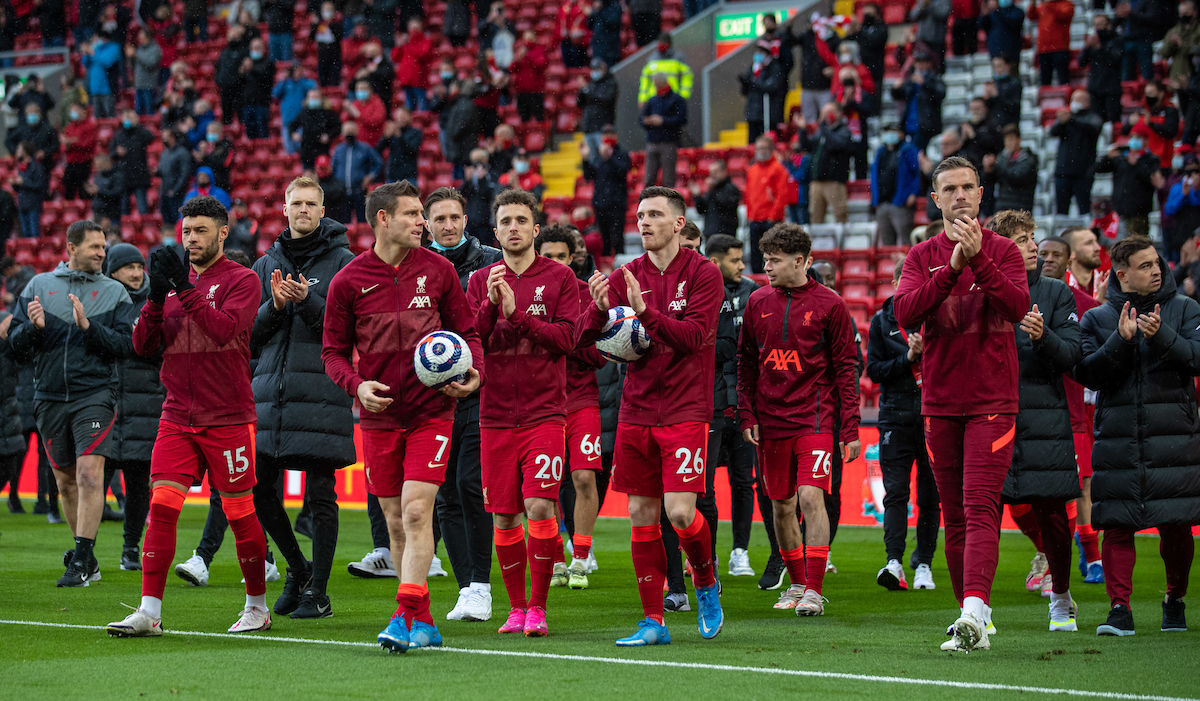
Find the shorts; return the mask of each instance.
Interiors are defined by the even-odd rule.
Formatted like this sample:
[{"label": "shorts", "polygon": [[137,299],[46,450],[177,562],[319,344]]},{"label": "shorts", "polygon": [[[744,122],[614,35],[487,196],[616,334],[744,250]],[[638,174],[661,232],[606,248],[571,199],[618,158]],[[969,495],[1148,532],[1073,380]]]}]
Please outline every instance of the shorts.
[{"label": "shorts", "polygon": [[834,444],[832,436],[828,434],[812,434],[777,440],[761,440],[757,451],[767,497],[776,501],[786,501],[796,494],[800,486],[812,486],[820,488],[826,493],[831,493],[832,485],[831,473]]},{"label": "shorts", "polygon": [[707,450],[709,439],[709,423],[694,421],[655,427],[618,423],[613,461],[612,488],[619,492],[643,497],[660,498],[666,493],[704,493],[706,489]]},{"label": "shorts", "polygon": [[79,457],[93,455],[111,457],[111,435],[116,416],[115,400],[111,391],[105,389],[82,398],[66,402],[47,400],[36,400],[34,407],[37,431],[42,440],[49,460],[55,469],[72,466]]},{"label": "shorts", "polygon": [[256,424],[188,427],[161,419],[151,458],[151,481],[168,480],[189,487],[198,482],[207,471],[210,489],[226,493],[236,493],[250,490],[256,485]]},{"label": "shorts", "polygon": [[449,457],[454,422],[451,418],[427,421],[409,429],[363,429],[362,434],[364,470],[368,492],[378,497],[389,498],[400,497],[404,481],[412,480],[439,485],[443,483]]},{"label": "shorts", "polygon": [[1073,433],[1076,460],[1080,478],[1089,478],[1093,476],[1092,458],[1093,442],[1092,438],[1088,433]]},{"label": "shorts", "polygon": [[524,500],[530,498],[557,500],[565,463],[565,424],[556,421],[517,428],[481,428],[481,462],[484,505],[487,513],[518,514],[525,512]]},{"label": "shorts", "polygon": [[569,469],[573,472],[577,470],[603,470],[601,455],[601,424],[599,406],[583,408],[568,414],[566,418],[566,437]]}]

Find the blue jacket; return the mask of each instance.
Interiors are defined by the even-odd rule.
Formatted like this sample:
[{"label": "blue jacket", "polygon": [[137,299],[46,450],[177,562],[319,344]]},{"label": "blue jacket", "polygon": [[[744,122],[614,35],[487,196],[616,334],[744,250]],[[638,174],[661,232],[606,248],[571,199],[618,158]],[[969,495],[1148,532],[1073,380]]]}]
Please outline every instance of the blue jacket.
[{"label": "blue jacket", "polygon": [[376,174],[383,165],[383,160],[377,151],[371,146],[357,140],[352,148],[344,142],[336,146],[332,159],[332,175],[346,186],[348,193],[357,193],[362,192],[362,180],[369,174]]},{"label": "blue jacket", "polygon": [[223,189],[215,185],[215,180],[213,170],[206,166],[201,166],[196,171],[194,182],[198,179],[199,174],[206,173],[209,178],[210,184],[202,194],[196,184],[185,194],[184,202],[199,196],[210,196],[215,198],[224,206],[228,209],[232,206],[232,201],[230,195]]},{"label": "blue jacket", "polygon": [[672,90],[668,92],[665,96],[655,95],[648,100],[641,111],[641,118],[653,115],[662,116],[664,120],[661,126],[643,126],[646,132],[647,143],[680,143],[682,128],[687,122],[687,103],[681,96]]},{"label": "blue jacket", "polygon": [[300,80],[287,79],[282,81],[275,86],[272,92],[272,97],[280,101],[280,111],[283,125],[288,125],[299,115],[303,108],[307,92],[318,87],[312,79],[305,78]]},{"label": "blue jacket", "polygon": [[[896,191],[890,204],[902,207],[906,205],[909,196],[915,196],[919,199],[921,195],[921,175],[919,164],[918,151],[914,145],[908,142],[902,142],[899,147],[898,170],[896,178]],[[871,189],[873,206],[879,206],[878,181],[879,177],[878,168],[879,160],[888,147],[884,145],[879,148],[871,165]]]},{"label": "blue jacket", "polygon": [[87,73],[88,91],[91,96],[114,94],[109,82],[108,71],[120,61],[122,57],[120,44],[110,41],[106,41],[95,46],[94,55],[90,56],[85,54],[81,58],[82,64]]},{"label": "blue jacket", "polygon": [[809,186],[812,174],[812,155],[804,155],[799,164],[795,164],[791,159],[784,159],[784,166],[797,184],[798,198],[795,206],[806,209],[809,203]]},{"label": "blue jacket", "polygon": [[987,33],[987,46],[990,57],[1003,56],[1014,62],[1019,56],[1023,41],[1022,36],[1023,25],[1025,21],[1025,12],[1014,4],[1006,8],[998,8],[995,12],[982,15],[979,21],[979,28]]},{"label": "blue jacket", "polygon": [[1200,207],[1200,191],[1196,190],[1192,190],[1187,196],[1183,195],[1183,182],[1182,180],[1171,187],[1163,212],[1168,216],[1173,217],[1178,215],[1183,206]]}]

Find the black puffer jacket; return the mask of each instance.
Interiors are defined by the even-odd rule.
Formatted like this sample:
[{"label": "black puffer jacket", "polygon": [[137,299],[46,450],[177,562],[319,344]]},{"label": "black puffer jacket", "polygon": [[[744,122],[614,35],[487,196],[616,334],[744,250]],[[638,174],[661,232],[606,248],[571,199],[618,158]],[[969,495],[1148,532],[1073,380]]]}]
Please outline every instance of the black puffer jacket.
[{"label": "black puffer jacket", "polygon": [[1015,330],[1019,367],[1019,405],[1013,461],[1002,491],[1003,500],[1010,503],[1028,502],[1032,498],[1072,499],[1081,495],[1068,405],[1062,375],[1074,368],[1082,358],[1080,331],[1074,297],[1069,287],[1060,281],[1040,276],[1040,263],[1038,269],[1028,273],[1031,306],[1036,305],[1043,317],[1044,333],[1036,343],[1018,325]]},{"label": "black puffer jacket", "polygon": [[[1200,302],[1176,294],[1176,287],[1164,261],[1160,261],[1164,280],[1158,292],[1146,298],[1127,294],[1115,284],[1109,288],[1106,304],[1086,312],[1082,321],[1084,358],[1075,374],[1084,385],[1099,392],[1095,417],[1093,460],[1094,475],[1091,486],[1093,526],[1099,529],[1118,527],[1140,529],[1163,524],[1200,525],[1200,428],[1193,379],[1200,371]],[[1149,341],[1139,331],[1131,341],[1123,340],[1118,331],[1118,317],[1126,300],[1141,314],[1161,304],[1161,327]]]},{"label": "black puffer jacket", "polygon": [[[441,251],[431,247],[431,249],[443,256],[453,264],[460,278],[460,282],[465,292],[470,275],[480,269],[491,265],[501,260],[503,256],[501,250],[491,247],[482,245],[475,237],[464,233],[464,241],[458,248]],[[480,392],[478,390],[467,397],[459,399],[457,403],[456,411],[463,411],[471,409],[477,406],[480,400]]]},{"label": "black puffer jacket", "polygon": [[[12,349],[5,343],[0,343],[0,457],[23,453],[26,448],[22,421],[17,394],[17,388],[19,372]],[[0,322],[11,315],[6,312],[0,312]]]},{"label": "black puffer jacket", "polygon": [[[287,228],[263,257],[257,260],[252,268],[262,282],[263,298],[251,335],[251,346],[259,356],[252,380],[258,419],[257,454],[289,461],[289,469],[303,470],[312,467],[342,467],[355,463],[356,453],[353,437],[352,399],[326,376],[321,357],[325,299],[332,277],[352,260],[344,225],[324,217],[317,231],[302,239],[292,239]],[[298,305],[289,302],[282,311],[274,308],[270,280],[274,269],[296,280],[302,273],[310,284],[307,299]]]},{"label": "black puffer jacket", "polygon": [[[740,282],[736,284],[725,281],[725,300],[722,307],[721,314],[722,320],[727,314],[731,314],[735,332],[735,342],[740,336],[744,313],[750,294],[760,287],[754,281],[747,277],[743,276]],[[735,357],[724,364],[724,378],[727,396],[726,406],[737,407],[737,358]]]},{"label": "black puffer jacket", "polygon": [[615,446],[615,439],[625,376],[621,366],[615,363],[610,362],[596,372],[599,392],[599,402],[601,422],[601,447],[602,453],[613,453]]},{"label": "black puffer jacket", "polygon": [[17,365],[18,371],[16,393],[23,431],[27,433],[36,431],[36,421],[34,411],[34,379],[33,370],[34,364],[33,361]]},{"label": "black puffer jacket", "polygon": [[[916,425],[920,423],[921,392],[913,372],[914,363],[907,358],[909,347],[895,317],[893,309],[893,298],[888,298],[871,320],[868,343],[867,375],[881,390],[879,405],[879,423],[891,425]],[[915,333],[920,329],[912,329],[907,333]]]},{"label": "black puffer jacket", "polygon": [[[116,367],[117,382],[115,392],[117,419],[112,432],[112,454],[109,459],[116,461],[136,461],[149,462],[157,434],[165,393],[160,378],[162,357],[159,353],[152,357],[134,356],[118,361]],[[148,275],[140,290],[129,292],[137,318],[147,301],[150,290]]]}]

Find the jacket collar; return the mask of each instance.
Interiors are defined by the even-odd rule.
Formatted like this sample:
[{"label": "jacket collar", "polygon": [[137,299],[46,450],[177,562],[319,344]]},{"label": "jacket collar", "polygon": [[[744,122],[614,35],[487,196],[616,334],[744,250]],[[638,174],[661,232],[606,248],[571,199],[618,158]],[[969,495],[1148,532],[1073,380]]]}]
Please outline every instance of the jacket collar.
[{"label": "jacket collar", "polygon": [[70,269],[66,261],[61,261],[53,272],[55,277],[68,278],[73,281],[78,281],[95,282],[104,277],[101,273],[90,273],[82,271]]},{"label": "jacket collar", "polygon": [[[1147,309],[1154,304],[1160,304],[1164,305],[1177,295],[1177,287],[1173,275],[1166,262],[1159,256],[1159,264],[1162,276],[1162,282],[1160,287],[1156,292],[1149,295],[1137,295],[1125,292],[1121,287],[1119,280],[1111,280],[1107,296],[1107,302],[1119,312],[1127,301],[1142,314],[1142,309]],[[1112,276],[1116,274],[1114,269]]]}]

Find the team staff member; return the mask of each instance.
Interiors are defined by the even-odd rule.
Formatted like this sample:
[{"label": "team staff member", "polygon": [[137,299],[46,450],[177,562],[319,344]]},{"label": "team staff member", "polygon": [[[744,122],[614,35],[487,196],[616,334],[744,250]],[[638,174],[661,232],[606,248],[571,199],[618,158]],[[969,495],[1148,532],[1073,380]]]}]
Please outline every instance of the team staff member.
[{"label": "team staff member", "polygon": [[593,302],[577,321],[580,344],[592,344],[607,321],[610,307],[629,305],[654,341],[646,354],[628,367],[621,403],[614,458],[613,488],[629,495],[633,563],[645,617],[636,633],[616,641],[619,646],[669,645],[670,637],[663,620],[662,588],[666,570],[666,555],[659,522],[662,501],[690,561],[699,604],[698,625],[702,638],[716,637],[723,624],[708,523],[696,511],[696,494],[704,492],[708,422],[712,416],[714,348],[723,287],[719,270],[696,252],[680,250],[680,232],[686,224],[684,199],[674,189],[652,186],[642,191],[636,217],[645,253],[608,278],[597,272],[588,280]]},{"label": "team staff member", "polygon": [[106,254],[104,233],[98,224],[86,220],[73,223],[66,234],[68,259],[51,272],[36,275],[24,289],[16,303],[8,340],[19,362],[34,360],[34,409],[39,437],[45,446],[64,505],[64,512],[75,540],[75,549],[66,551],[66,569],[57,586],[80,587],[101,578],[93,550],[105,502],[104,462],[112,450],[111,431],[115,418],[115,361],[131,356],[132,303],[123,285],[100,274]]},{"label": "team staff member", "polygon": [[[336,548],[339,522],[336,489],[336,470],[357,461],[353,435],[352,399],[326,376],[321,356],[326,299],[332,278],[355,257],[349,249],[345,225],[324,217],[324,192],[316,180],[301,176],[286,188],[284,212],[289,224],[266,253],[252,267],[258,277],[262,297],[250,339],[259,354],[252,381],[257,409],[257,480],[254,497],[258,517],[289,565],[282,593],[273,606],[274,613],[299,618],[322,618],[334,615],[326,592]],[[283,470],[305,471],[305,500],[312,513],[312,562],[304,557],[275,487]]]},{"label": "team staff member", "polygon": [[1130,602],[1135,555],[1134,532],[1154,526],[1160,534],[1159,550],[1166,570],[1167,591],[1163,602],[1161,631],[1186,631],[1184,601],[1195,547],[1190,528],[1200,522],[1200,452],[1195,437],[1200,430],[1193,378],[1200,373],[1200,307],[1193,299],[1177,294],[1174,278],[1148,238],[1132,237],[1116,243],[1110,252],[1118,285],[1109,285],[1106,303],[1086,313],[1082,321],[1084,358],[1075,372],[1082,384],[1098,391],[1092,489],[1094,526],[1104,530],[1103,561],[1107,592],[1112,604],[1106,623],[1097,628],[1098,635],[1134,635],[1134,625]]},{"label": "team staff member", "polygon": [[[738,412],[744,440],[756,446],[768,497],[772,500],[775,529],[792,584],[776,605],[776,609],[794,609],[799,616],[824,615],[823,581],[828,554],[829,526],[824,497],[831,489],[832,452],[839,449],[847,462],[856,459],[860,451],[857,359],[854,324],[842,298],[806,274],[812,263],[810,238],[799,224],[777,224],[765,233],[760,244],[770,285],[751,294],[743,320],[738,353]],[[834,436],[834,406],[841,406],[840,431]],[[803,541],[796,513],[797,504],[807,525]]]},{"label": "team staff member", "polygon": [[964,609],[945,648],[969,650],[989,647],[987,628],[991,617],[988,603],[998,557],[1000,490],[1011,463],[1018,399],[1018,363],[1013,325],[1022,321],[1029,308],[1029,291],[1021,255],[1014,243],[980,227],[977,218],[982,192],[974,165],[959,156],[941,161],[932,176],[934,202],[942,211],[945,231],[911,249],[892,305],[898,323],[906,329],[924,325],[922,363],[922,410],[927,444],[946,523],[945,552],[955,595]]},{"label": "team staff member", "polygon": [[[905,329],[897,323],[893,308],[894,298],[888,298],[871,320],[868,342],[867,375],[881,390],[879,405],[879,460],[884,486],[884,541],[887,563],[877,574],[877,583],[890,590],[908,589],[902,565],[906,544],[910,483],[914,461],[916,465],[917,504],[919,511],[916,529],[916,546],[912,561],[916,563],[913,584],[914,589],[935,589],[931,568],[937,545],[941,508],[920,421],[922,336],[918,328]],[[898,286],[905,262],[901,259],[894,268],[893,285]]]},{"label": "team staff member", "polygon": [[[534,246],[541,212],[536,197],[524,190],[504,190],[492,203],[496,235],[505,259],[472,275],[467,290],[487,362],[503,368],[482,391],[480,417],[485,508],[494,516],[496,549],[511,612],[498,632],[537,637],[547,636],[546,601],[559,545],[556,502],[565,465],[566,356],[574,350],[574,321],[580,315],[577,280],[570,269],[537,255]],[[526,597],[525,560],[529,559],[530,589]],[[527,546],[522,516],[529,520],[529,541]]]},{"label": "team staff member", "polygon": [[265,599],[265,537],[258,521],[251,491],[255,483],[255,408],[250,382],[250,334],[261,293],[254,273],[223,256],[223,244],[228,235],[228,212],[216,199],[207,196],[191,199],[181,207],[182,240],[189,263],[182,262],[171,248],[159,248],[151,258],[150,294],[133,332],[133,348],[142,358],[163,353],[161,378],[167,393],[151,460],[151,500],[143,553],[142,600],[139,608],[123,620],[108,624],[108,633],[122,638],[162,635],[161,610],[166,581],[176,545],[176,527],[187,490],[207,473],[209,484],[221,494],[223,507],[235,536],[237,554],[246,585],[246,606],[229,633],[268,630],[272,625]]},{"label": "team staff member", "polygon": [[1071,569],[1073,531],[1067,509],[1080,494],[1074,442],[1071,438],[1071,416],[1062,374],[1073,370],[1083,356],[1075,300],[1067,284],[1042,275],[1034,233],[1037,225],[1029,212],[1020,210],[998,211],[992,222],[996,233],[1015,242],[1023,257],[1032,305],[1015,332],[1020,372],[1019,407],[1013,461],[1003,488],[1002,500],[1013,505],[1029,505],[1037,523],[1051,578],[1049,631],[1076,631],[1076,609],[1069,590]]},{"label": "team staff member", "polygon": [[[360,416],[368,491],[377,496],[388,523],[393,562],[400,566],[398,606],[387,627],[376,638],[383,647],[395,652],[441,644],[441,637],[430,615],[426,580],[434,549],[432,524],[435,496],[444,478],[456,399],[468,396],[481,386],[483,353],[471,312],[452,263],[421,246],[426,222],[418,188],[406,180],[378,187],[369,194],[367,206],[376,238],[374,247],[358,256],[334,277],[326,302],[322,355],[327,375],[347,393],[357,398],[365,411]],[[475,362],[465,383],[452,383],[438,390],[426,387],[417,377],[412,363],[417,344],[428,333],[443,329],[455,332],[468,344]],[[355,350],[359,357],[357,368],[351,363]]]}]

